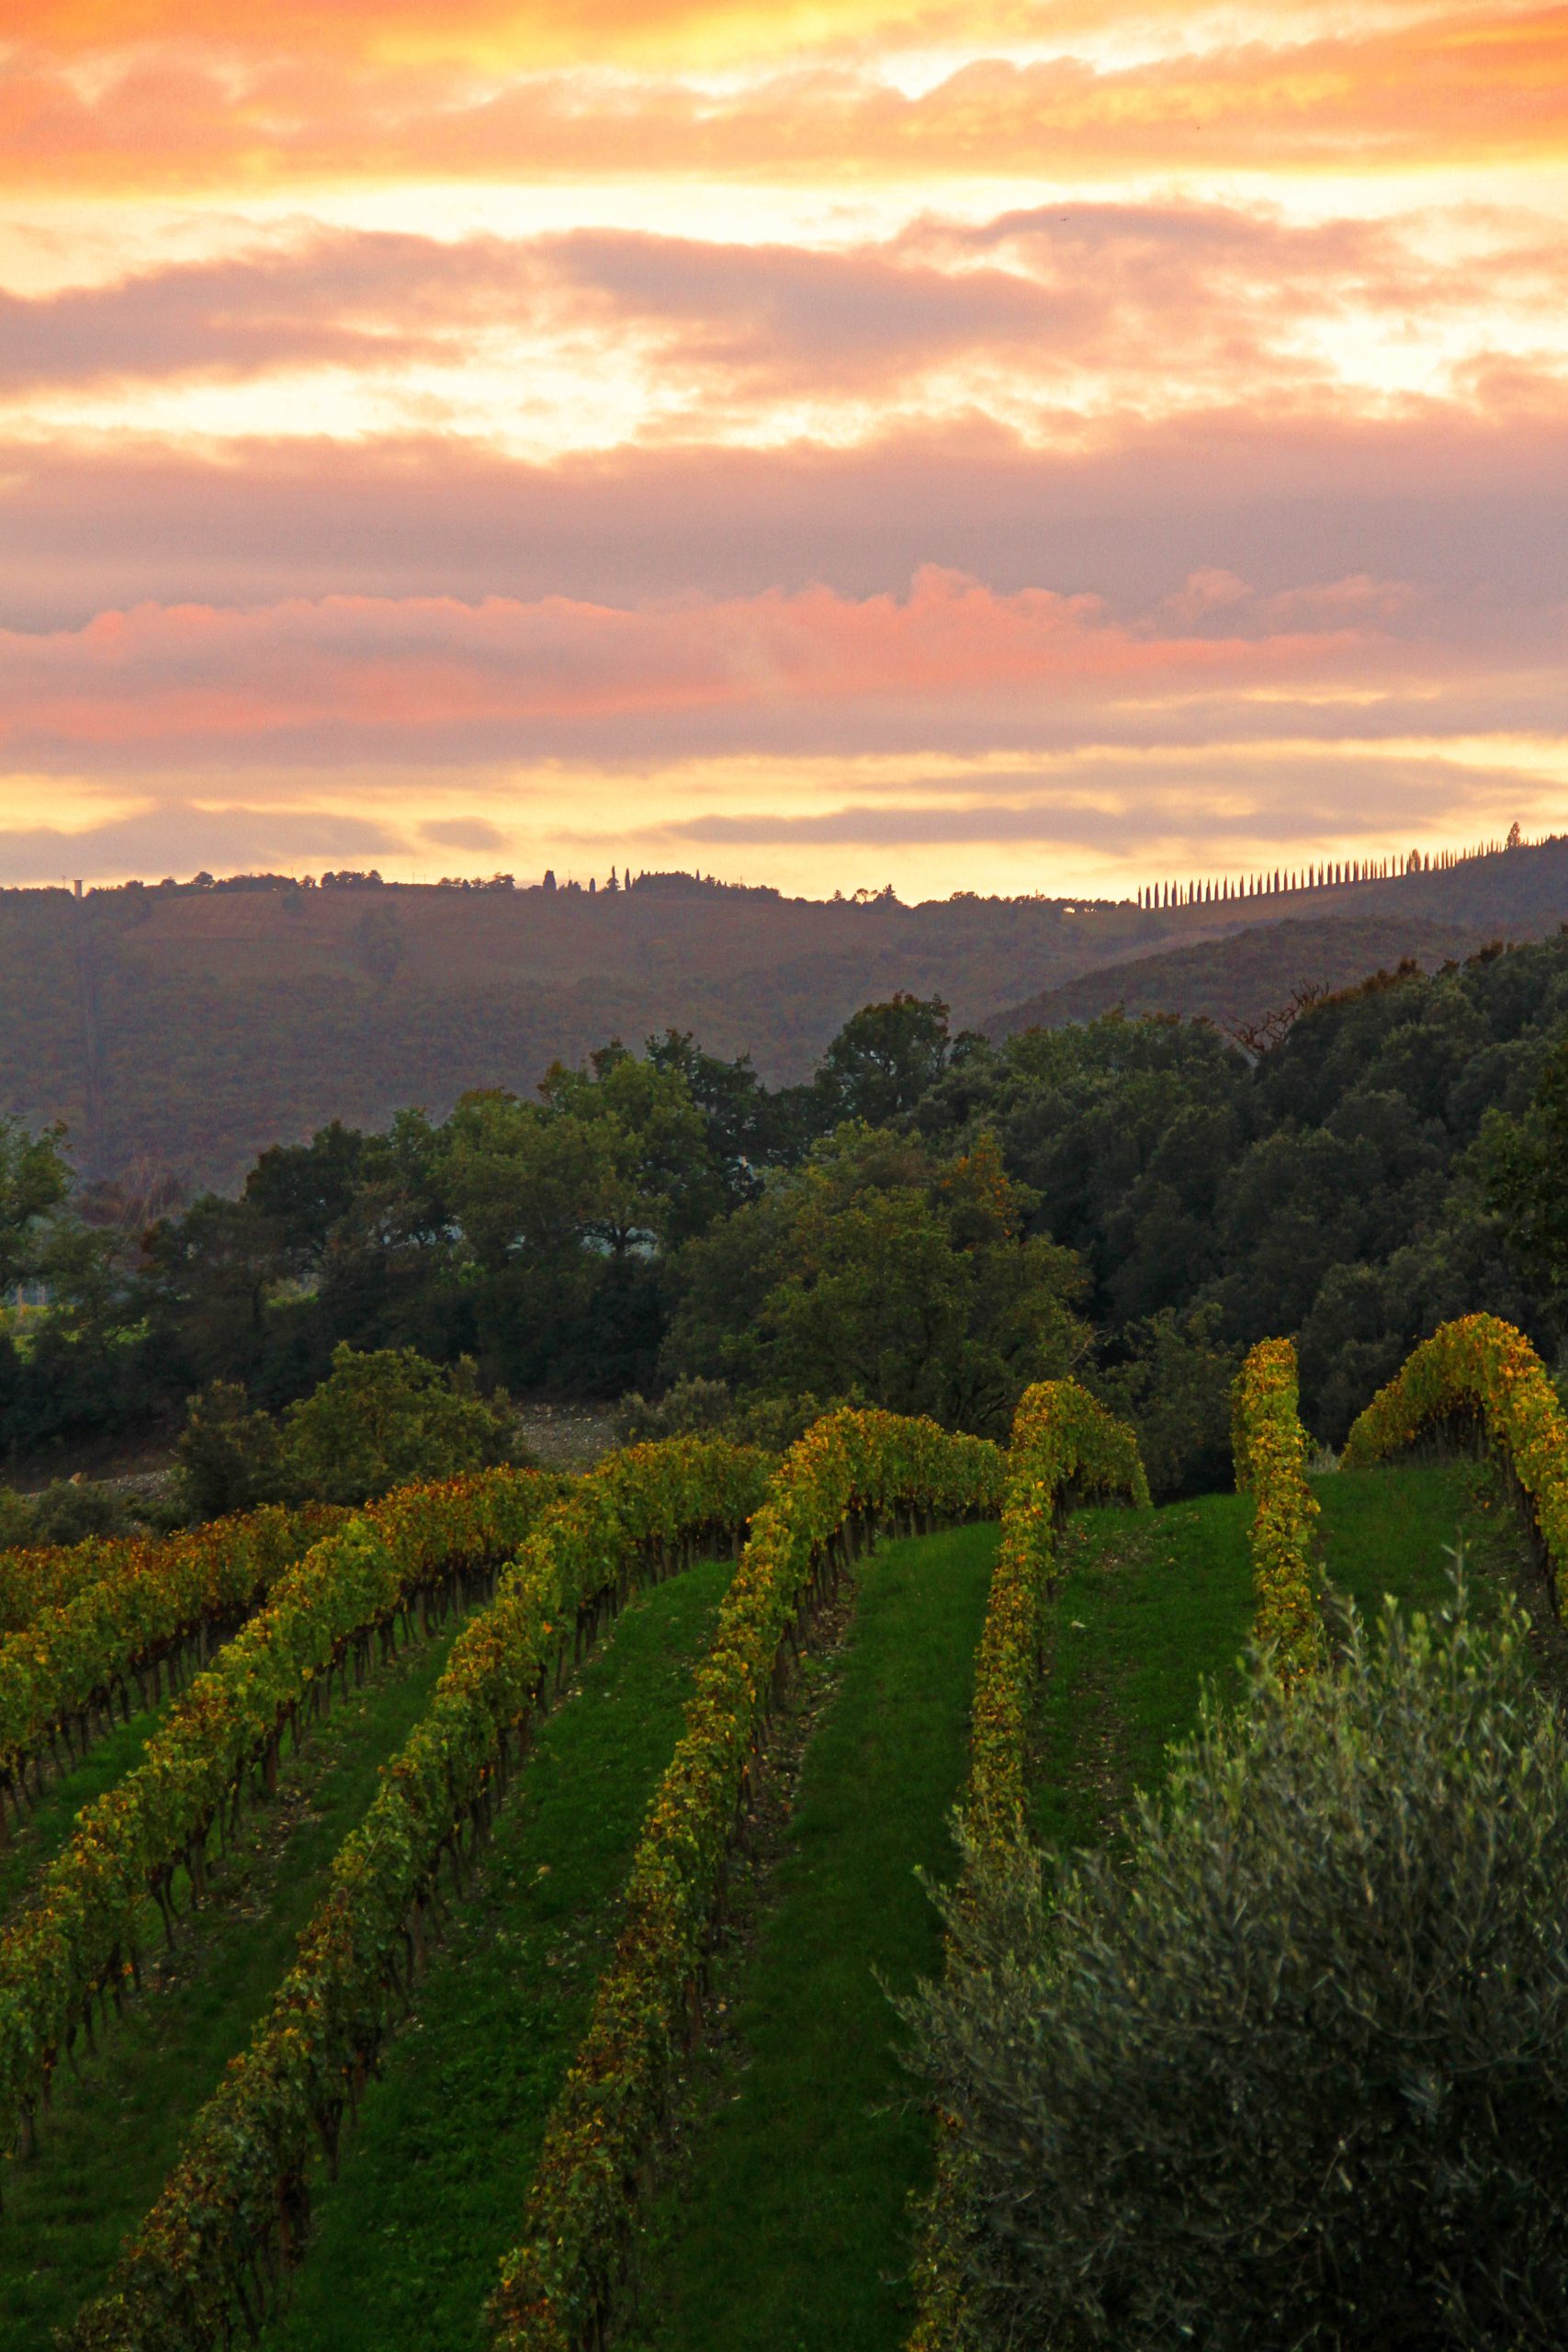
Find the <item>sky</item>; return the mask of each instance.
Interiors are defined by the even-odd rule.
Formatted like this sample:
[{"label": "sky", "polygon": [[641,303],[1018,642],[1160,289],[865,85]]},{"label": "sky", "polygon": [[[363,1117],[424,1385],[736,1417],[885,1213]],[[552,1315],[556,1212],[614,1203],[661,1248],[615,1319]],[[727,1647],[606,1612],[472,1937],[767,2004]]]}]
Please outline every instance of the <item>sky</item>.
[{"label": "sky", "polygon": [[375,865],[389,878],[685,867],[804,892],[1128,894],[1142,883],[1568,830],[1568,7],[1453,6],[1439,0],[0,0],[0,883]]}]

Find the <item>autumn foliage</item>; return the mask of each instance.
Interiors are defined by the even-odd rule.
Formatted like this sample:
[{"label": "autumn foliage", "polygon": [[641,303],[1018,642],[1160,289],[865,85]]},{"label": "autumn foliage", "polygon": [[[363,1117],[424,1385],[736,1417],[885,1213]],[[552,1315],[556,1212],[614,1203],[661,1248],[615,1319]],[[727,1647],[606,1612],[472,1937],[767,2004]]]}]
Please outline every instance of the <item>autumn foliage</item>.
[{"label": "autumn foliage", "polygon": [[1258,1341],[1247,1357],[1233,1394],[1233,1441],[1237,1487],[1256,1498],[1251,1544],[1257,1608],[1255,1629],[1258,1641],[1271,1650],[1277,1668],[1287,1678],[1314,1669],[1322,1662],[1324,1648],[1313,1564],[1313,1540],[1318,1508],[1304,1476],[1306,1438],[1299,1418],[1296,1352],[1287,1339]]},{"label": "autumn foliage", "polygon": [[666,2114],[675,2064],[695,2025],[706,1936],[721,1891],[727,1855],[796,1629],[834,1588],[843,1565],[882,1527],[994,1514],[1002,1501],[1003,1457],[988,1441],[946,1435],[932,1422],[876,1412],[835,1411],[818,1421],[788,1453],[753,1529],[686,1713],[686,1729],[652,1804],[630,1871],[625,1929],[599,1988],[586,2036],[548,2123],[518,2246],[506,2257],[492,2317],[505,2352],[573,2352],[601,2324],[619,2275],[626,2231],[644,2168]]},{"label": "autumn foliage", "polygon": [[539,1515],[501,1577],[494,1600],[459,1634],[427,1712],[388,1770],[363,1825],[345,1840],[291,1967],[253,2041],[198,2117],[156,2207],[128,2248],[108,2290],[81,2314],[71,2341],[81,2352],[192,2351],[231,2340],[235,2324],[254,2325],[269,2286],[299,2250],[307,2219],[309,2164],[318,2143],[334,2153],[344,2111],[356,2102],[394,2007],[407,1996],[423,1950],[426,1919],[444,1860],[456,1871],[482,1831],[567,1652],[618,1605],[634,1581],[682,1566],[701,1549],[736,1541],[764,1490],[766,1457],[717,1440],[683,1439],[615,1453]]},{"label": "autumn foliage", "polygon": [[1545,1554],[1560,1613],[1568,1602],[1568,1419],[1536,1350],[1517,1329],[1494,1316],[1477,1314],[1447,1323],[1413,1352],[1397,1376],[1382,1389],[1352,1426],[1342,1457],[1346,1469],[1370,1465],[1430,1432],[1479,1427],[1514,1481]]}]

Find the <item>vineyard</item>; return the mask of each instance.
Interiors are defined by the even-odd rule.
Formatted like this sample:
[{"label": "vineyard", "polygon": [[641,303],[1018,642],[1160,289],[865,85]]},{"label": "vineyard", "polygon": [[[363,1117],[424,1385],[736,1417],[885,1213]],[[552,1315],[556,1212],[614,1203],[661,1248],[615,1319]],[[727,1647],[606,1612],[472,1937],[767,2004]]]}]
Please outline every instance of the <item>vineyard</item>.
[{"label": "vineyard", "polygon": [[1544,1623],[1568,1579],[1568,1423],[1534,1351],[1508,1326],[1477,1316],[1442,1328],[1360,1414],[1337,1468],[1313,1468],[1288,1342],[1255,1347],[1234,1391],[1235,1489],[1153,1509],[1133,1433],[1070,1379],[1029,1389],[1006,1447],[881,1411],[830,1411],[782,1457],[712,1437],[627,1446],[580,1477],[507,1468],[400,1490],[358,1510],[270,1506],[178,1535],[0,1555],[0,2351],[187,2352],[257,2340],[271,2352],[585,2352],[613,2340],[635,2352],[953,2352],[965,2342],[964,2250],[975,2227],[972,2163],[954,2124],[916,2100],[893,2001],[953,1965],[951,1939],[921,1881],[949,1883],[957,1919],[985,1878],[1035,1845],[1116,1851],[1133,1803],[1198,1720],[1201,1691],[1234,1696],[1249,1639],[1265,1641],[1288,1688],[1320,1675],[1337,1639],[1333,1600],[1440,1607],[1460,1546],[1483,1618],[1515,1589]]}]

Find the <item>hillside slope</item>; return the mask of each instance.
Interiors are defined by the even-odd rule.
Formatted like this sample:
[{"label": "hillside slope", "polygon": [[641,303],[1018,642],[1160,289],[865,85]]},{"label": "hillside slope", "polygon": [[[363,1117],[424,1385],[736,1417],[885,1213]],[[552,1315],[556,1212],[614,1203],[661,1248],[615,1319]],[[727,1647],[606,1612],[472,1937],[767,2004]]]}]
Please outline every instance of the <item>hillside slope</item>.
[{"label": "hillside slope", "polygon": [[851,1012],[899,989],[945,997],[957,1024],[992,1030],[1077,1017],[1112,1003],[1236,1017],[1278,1002],[1303,977],[1343,982],[1406,954],[1438,961],[1500,933],[1522,939],[1568,919],[1568,839],[1473,860],[1446,872],[1173,907],[963,897],[908,909],[889,899],[816,902],[702,885],[685,876],[618,893],[412,887],[195,888],[0,892],[0,1111],[67,1122],[83,1171],[105,1177],[155,1164],[188,1183],[231,1184],[267,1143],[301,1137],[333,1117],[373,1126],[412,1102],[441,1116],[466,1089],[530,1089],[556,1057],[574,1061],[617,1034],[630,1042],[673,1025],[724,1057],[748,1052],[771,1084],[802,1079]]},{"label": "hillside slope", "polygon": [[[1393,915],[1288,920],[1104,967],[1040,993],[987,1021],[986,1033],[997,1040],[1024,1029],[1092,1020],[1119,1007],[1130,1016],[1169,1014],[1207,1019],[1230,1031],[1260,1020],[1302,988],[1340,989],[1408,957],[1428,970],[1475,953],[1493,934],[1483,929],[1426,918]],[[1515,925],[1514,937],[1530,935],[1526,926]]]}]

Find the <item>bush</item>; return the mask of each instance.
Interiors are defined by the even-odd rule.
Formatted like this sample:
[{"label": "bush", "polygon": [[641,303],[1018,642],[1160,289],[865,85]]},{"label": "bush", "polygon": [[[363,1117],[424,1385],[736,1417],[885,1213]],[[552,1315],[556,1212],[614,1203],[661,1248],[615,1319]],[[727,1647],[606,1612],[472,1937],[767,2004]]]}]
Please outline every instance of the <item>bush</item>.
[{"label": "bush", "polygon": [[150,1513],[145,1503],[133,1508],[124,1496],[108,1487],[78,1477],[56,1481],[38,1493],[26,1495],[0,1487],[0,1549],[73,1545],[94,1536],[118,1536],[133,1532]]},{"label": "bush", "polygon": [[478,1391],[471,1359],[446,1371],[408,1348],[358,1353],[344,1342],[333,1352],[332,1373],[309,1398],[291,1405],[284,1417],[278,1478],[284,1498],[355,1505],[405,1482],[444,1479],[457,1474],[524,1459],[507,1399],[485,1399]]},{"label": "bush", "polygon": [[1159,1500],[1215,1490],[1228,1485],[1231,1468],[1230,1395],[1243,1351],[1220,1338],[1220,1309],[1211,1302],[1181,1316],[1168,1308],[1133,1326],[1124,1336],[1129,1351],[1124,1361],[1103,1373],[1093,1385],[1112,1410],[1134,1424],[1153,1495]]},{"label": "bush", "polygon": [[1555,2345],[1568,2304],[1568,1746],[1557,1716],[1532,1684],[1516,1614],[1483,1634],[1467,1620],[1462,1590],[1441,1623],[1386,1616],[1372,1645],[1350,1618],[1339,1665],[1291,1693],[1255,1662],[1247,1707],[1228,1721],[1213,1713],[1176,1759],[1165,1802],[1142,1805],[1127,1860],[1060,1863],[969,1850],[964,1898],[945,1901],[953,1969],[907,2007],[919,2059],[966,2160],[964,2244],[954,2247],[972,2344],[1212,2352],[1404,2352]]},{"label": "bush", "polygon": [[181,1494],[192,1515],[200,1521],[251,1509],[277,1496],[279,1475],[279,1440],[276,1426],[265,1411],[251,1408],[244,1385],[219,1380],[188,1400],[186,1423],[176,1443]]},{"label": "bush", "polygon": [[728,1382],[699,1376],[680,1379],[660,1397],[651,1402],[636,1390],[623,1398],[616,1411],[615,1423],[619,1442],[626,1445],[662,1441],[677,1436],[711,1433],[726,1426],[733,1415],[734,1400]]}]

